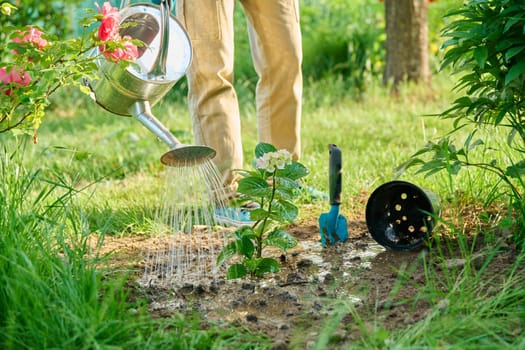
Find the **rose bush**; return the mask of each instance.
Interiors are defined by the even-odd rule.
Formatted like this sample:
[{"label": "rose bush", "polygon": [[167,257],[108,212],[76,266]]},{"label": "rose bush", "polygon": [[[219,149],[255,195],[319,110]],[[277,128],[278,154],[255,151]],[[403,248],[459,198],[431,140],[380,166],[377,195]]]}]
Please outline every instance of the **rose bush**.
[{"label": "rose bush", "polygon": [[[78,38],[61,39],[51,34],[47,34],[37,27],[29,24],[23,27],[9,26],[4,29],[8,32],[2,45],[6,48],[0,64],[0,133],[10,131],[17,133],[33,133],[35,142],[38,129],[45,114],[46,107],[50,104],[49,97],[61,88],[72,85],[89,94],[89,89],[82,84],[83,79],[95,79],[98,71],[95,61],[99,58],[91,54],[95,48],[108,60],[116,64],[130,64],[138,55],[137,47],[143,43],[126,36],[122,38],[119,34],[120,15],[118,9],[111,6],[109,2],[105,2],[101,7],[96,3],[98,12],[93,9],[86,9],[86,16],[78,22],[83,32]],[[9,3],[5,2],[0,5],[0,15],[9,16],[19,9]]]}]

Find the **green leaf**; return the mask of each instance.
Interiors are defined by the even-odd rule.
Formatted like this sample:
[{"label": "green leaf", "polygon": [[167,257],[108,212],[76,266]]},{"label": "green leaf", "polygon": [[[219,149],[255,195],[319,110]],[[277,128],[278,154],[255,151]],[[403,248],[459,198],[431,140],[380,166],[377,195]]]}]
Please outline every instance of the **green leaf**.
[{"label": "green leaf", "polygon": [[250,210],[250,219],[254,221],[259,221],[269,216],[269,215],[268,211],[262,208],[258,208]]},{"label": "green leaf", "polygon": [[263,179],[258,177],[250,176],[251,177],[246,177],[242,179],[238,182],[238,187],[237,191],[250,197],[270,197],[272,190],[269,184]]},{"label": "green leaf", "polygon": [[284,200],[278,200],[274,201],[272,209],[271,218],[280,222],[284,222],[286,221],[291,223],[297,218],[298,214],[298,208],[292,203],[288,201]]},{"label": "green leaf", "polygon": [[474,131],[470,133],[464,143],[464,147],[467,151],[471,151],[472,150],[476,147],[484,144],[483,140],[479,139],[476,139],[473,143],[472,140],[476,133],[476,130],[474,130]]},{"label": "green leaf", "polygon": [[227,244],[219,254],[216,261],[216,265],[220,266],[226,261],[230,259],[237,254],[245,255],[245,257],[252,258],[255,248],[252,239],[254,239],[255,235],[252,228],[248,226],[243,226],[234,232],[234,236],[235,240]]},{"label": "green leaf", "polygon": [[434,173],[437,169],[441,170],[445,168],[445,163],[441,160],[433,160],[425,163],[420,167],[418,171],[416,171],[416,174],[421,173],[429,172]]},{"label": "green leaf", "polygon": [[239,240],[244,236],[251,238],[255,237],[255,234],[252,227],[250,226],[240,226],[233,234],[233,236],[238,240]]},{"label": "green leaf", "polygon": [[512,129],[509,133],[507,139],[507,144],[510,145],[512,144],[515,138],[518,134],[518,130],[516,129]]},{"label": "green leaf", "polygon": [[228,269],[226,276],[227,279],[235,279],[240,278],[245,276],[249,273],[248,272],[245,266],[241,264],[237,263],[236,264],[232,264]]},{"label": "green leaf", "polygon": [[459,108],[466,108],[472,105],[472,100],[471,98],[467,96],[463,96],[463,97],[456,99],[453,104]]},{"label": "green leaf", "polygon": [[507,85],[518,77],[525,72],[525,61],[522,61],[511,67],[505,77],[505,85]]},{"label": "green leaf", "polygon": [[83,94],[90,95],[92,93],[91,89],[87,86],[83,85],[79,85],[78,87],[81,93],[82,92]]},{"label": "green leaf", "polygon": [[300,195],[299,187],[296,189],[289,188],[285,187],[278,187],[277,186],[275,196],[276,194],[276,198],[283,200],[293,200],[294,198],[295,197]]},{"label": "green leaf", "polygon": [[237,252],[243,255],[248,258],[252,257],[255,250],[254,244],[252,240],[247,236],[243,236],[241,239],[236,241],[237,245]]},{"label": "green leaf", "polygon": [[252,273],[256,271],[259,264],[261,260],[261,258],[254,258],[252,259],[245,259],[243,262],[249,273]]},{"label": "green leaf", "polygon": [[280,177],[285,177],[290,179],[295,180],[299,179],[309,174],[309,172],[307,168],[299,162],[293,161],[292,163],[288,165],[283,169],[281,169],[277,170],[277,174],[276,175]]},{"label": "green leaf", "polygon": [[521,46],[514,47],[508,50],[505,54],[505,58],[507,61],[509,60],[516,55],[520,53],[525,49],[525,45],[519,45]]},{"label": "green leaf", "polygon": [[286,177],[275,176],[273,179],[275,186],[275,199],[293,200],[299,193],[300,188],[301,188],[300,184],[296,181]]},{"label": "green leaf", "polygon": [[264,243],[269,246],[277,247],[285,251],[294,247],[298,244],[297,239],[289,233],[285,231],[277,229],[277,230],[270,232],[266,238],[264,239]]},{"label": "green leaf", "polygon": [[474,51],[474,57],[478,65],[483,69],[485,65],[488,55],[488,50],[486,46],[480,46],[482,47],[477,47]]},{"label": "green leaf", "polygon": [[506,168],[505,174],[510,177],[515,178],[519,178],[525,174],[525,160],[523,160]]},{"label": "green leaf", "polygon": [[274,152],[278,151],[277,150],[273,145],[266,143],[260,143],[256,145],[255,150],[255,157],[258,158],[262,157],[265,153]]},{"label": "green leaf", "polygon": [[237,241],[235,241],[227,244],[220,253],[217,258],[216,262],[217,266],[221,266],[224,262],[232,258],[237,252]]},{"label": "green leaf", "polygon": [[[402,175],[408,168],[424,164],[424,162],[422,159],[413,157],[409,159],[395,168],[396,172],[394,177],[398,177]],[[429,150],[427,149],[423,149],[418,152],[429,152]]]},{"label": "green leaf", "polygon": [[[301,187],[299,183],[295,180],[288,177],[283,177],[278,174],[274,177],[274,182],[276,183],[276,187],[277,189],[282,188],[291,189],[289,190],[297,189]],[[280,171],[276,172],[279,173],[279,172]]]},{"label": "green leaf", "polygon": [[278,262],[275,259],[271,258],[261,258],[258,263],[255,271],[257,276],[261,276],[265,273],[275,273],[280,271],[280,266]]},{"label": "green leaf", "polygon": [[506,32],[514,25],[520,22],[522,20],[518,17],[514,18],[509,18],[507,22],[505,23],[504,32]]}]

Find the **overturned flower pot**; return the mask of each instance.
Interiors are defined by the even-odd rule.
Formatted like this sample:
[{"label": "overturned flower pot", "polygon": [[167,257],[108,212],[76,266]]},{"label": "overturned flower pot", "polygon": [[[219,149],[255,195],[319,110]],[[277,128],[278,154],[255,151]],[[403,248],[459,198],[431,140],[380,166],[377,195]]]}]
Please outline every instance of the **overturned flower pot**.
[{"label": "overturned flower pot", "polygon": [[404,181],[391,181],[380,186],[371,194],[366,207],[366,221],[368,229],[374,239],[385,248],[396,250],[413,250],[422,245],[430,236],[434,226],[436,216],[439,216],[440,209],[437,197],[431,192]]}]

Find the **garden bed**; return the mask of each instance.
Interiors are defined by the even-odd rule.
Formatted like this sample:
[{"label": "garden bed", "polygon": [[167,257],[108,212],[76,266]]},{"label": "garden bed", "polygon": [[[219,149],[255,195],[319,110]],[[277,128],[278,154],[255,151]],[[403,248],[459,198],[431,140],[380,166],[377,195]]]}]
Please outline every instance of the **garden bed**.
[{"label": "garden bed", "polygon": [[[169,317],[175,314],[199,313],[204,327],[208,321],[217,324],[231,324],[264,334],[271,338],[275,348],[304,347],[313,344],[330,320],[340,317],[339,325],[330,331],[332,344],[344,345],[378,326],[388,330],[409,326],[426,317],[436,307],[447,308],[447,299],[436,301],[415,297],[425,288],[426,280],[424,262],[430,263],[438,274],[451,270],[461,270],[467,263],[473,272],[482,267],[486,257],[482,244],[478,244],[472,260],[464,260],[453,240],[442,244],[444,249],[437,257],[428,246],[413,252],[386,250],[371,239],[364,220],[357,217],[348,219],[349,238],[346,242],[333,246],[324,248],[320,245],[317,218],[313,217],[302,221],[300,225],[292,225],[288,230],[299,240],[299,245],[284,255],[276,252],[275,256],[281,263],[281,271],[256,280],[247,279],[226,281],[219,272],[213,282],[191,283],[176,286],[164,285],[150,285],[144,283],[143,274],[146,253],[159,243],[157,239],[141,237],[106,237],[101,252],[112,252],[110,261],[113,269],[117,268],[132,271],[135,278],[130,283],[133,298],[146,298],[153,317]],[[497,289],[497,276],[505,276],[505,272],[514,262],[517,253],[512,244],[504,243],[499,252],[484,269],[483,277]],[[475,213],[465,214],[464,218],[475,217]]]}]

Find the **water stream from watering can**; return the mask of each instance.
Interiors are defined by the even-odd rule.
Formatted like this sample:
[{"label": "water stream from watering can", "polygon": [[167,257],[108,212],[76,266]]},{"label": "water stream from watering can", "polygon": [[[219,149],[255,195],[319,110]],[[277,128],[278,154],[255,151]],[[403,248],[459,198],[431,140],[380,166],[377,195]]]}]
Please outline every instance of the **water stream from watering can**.
[{"label": "water stream from watering can", "polygon": [[145,268],[143,283],[149,286],[153,285],[174,287],[186,285],[206,284],[214,281],[217,276],[217,271],[215,261],[227,241],[228,229],[215,226],[213,215],[216,209],[225,206],[225,195],[219,173],[214,164],[209,160],[201,163],[189,163],[185,166],[167,167],[164,176],[164,182],[163,191],[160,195],[160,204],[154,220],[153,233],[155,239],[146,256]]}]

